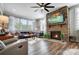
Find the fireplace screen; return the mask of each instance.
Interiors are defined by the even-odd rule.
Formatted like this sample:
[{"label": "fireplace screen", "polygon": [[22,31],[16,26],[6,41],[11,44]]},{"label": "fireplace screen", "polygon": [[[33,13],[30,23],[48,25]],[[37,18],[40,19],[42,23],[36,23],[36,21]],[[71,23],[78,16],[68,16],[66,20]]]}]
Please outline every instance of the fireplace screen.
[{"label": "fireplace screen", "polygon": [[61,40],[61,31],[51,31],[51,39],[56,39]]}]

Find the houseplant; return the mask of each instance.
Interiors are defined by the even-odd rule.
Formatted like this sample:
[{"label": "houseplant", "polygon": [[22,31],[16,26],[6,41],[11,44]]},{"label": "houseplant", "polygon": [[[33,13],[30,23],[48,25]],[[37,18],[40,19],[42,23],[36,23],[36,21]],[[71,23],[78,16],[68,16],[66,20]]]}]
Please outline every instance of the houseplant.
[{"label": "houseplant", "polygon": [[47,32],[44,33],[44,38],[50,38],[50,34]]}]

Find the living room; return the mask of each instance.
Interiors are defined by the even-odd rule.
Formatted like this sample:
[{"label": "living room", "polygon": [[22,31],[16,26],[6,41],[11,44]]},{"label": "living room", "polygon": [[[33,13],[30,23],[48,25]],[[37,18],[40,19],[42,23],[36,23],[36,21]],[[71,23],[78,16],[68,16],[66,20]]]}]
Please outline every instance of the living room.
[{"label": "living room", "polygon": [[0,33],[0,54],[3,55],[63,55],[70,54],[68,55],[72,54],[75,55],[77,54],[78,56],[79,52],[79,48],[78,44],[79,42],[78,38],[79,39],[78,35],[79,33],[78,34],[79,29],[78,25],[79,25],[78,17],[79,13],[78,15],[79,9],[79,4],[75,3],[0,3]]}]

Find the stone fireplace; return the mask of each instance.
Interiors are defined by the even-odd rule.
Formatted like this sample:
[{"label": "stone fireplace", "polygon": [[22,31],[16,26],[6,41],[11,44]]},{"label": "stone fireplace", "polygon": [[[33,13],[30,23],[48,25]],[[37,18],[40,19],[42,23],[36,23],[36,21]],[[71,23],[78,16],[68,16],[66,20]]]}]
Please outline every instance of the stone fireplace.
[{"label": "stone fireplace", "polygon": [[61,31],[50,31],[51,39],[54,39],[61,40]]},{"label": "stone fireplace", "polygon": [[[60,8],[47,14],[46,16],[47,28],[48,29],[46,29],[49,34],[51,35],[51,39],[55,39],[63,41],[69,41],[69,36],[70,32],[69,34],[70,30],[70,29],[68,25],[70,24],[68,24],[68,20],[69,20],[67,16],[68,16],[68,7],[66,6],[64,6]],[[50,24],[48,21],[52,15],[56,14],[57,12],[62,13],[63,13],[64,17],[64,22],[60,23],[53,24],[55,23]]]}]

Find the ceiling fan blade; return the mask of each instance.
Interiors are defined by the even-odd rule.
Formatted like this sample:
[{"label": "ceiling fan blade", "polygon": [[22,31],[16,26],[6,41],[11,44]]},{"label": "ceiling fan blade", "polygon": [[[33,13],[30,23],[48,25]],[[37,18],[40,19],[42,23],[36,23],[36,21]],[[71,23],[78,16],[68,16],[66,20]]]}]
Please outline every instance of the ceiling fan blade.
[{"label": "ceiling fan blade", "polygon": [[39,6],[41,7],[43,6],[38,3],[35,3]]},{"label": "ceiling fan blade", "polygon": [[30,8],[41,8],[38,6],[33,6]]},{"label": "ceiling fan blade", "polygon": [[52,3],[46,3],[45,6],[49,5],[50,4]]},{"label": "ceiling fan blade", "polygon": [[54,8],[56,6],[46,6],[46,8]]},{"label": "ceiling fan blade", "polygon": [[48,13],[49,11],[49,10],[45,8],[44,8]]}]

